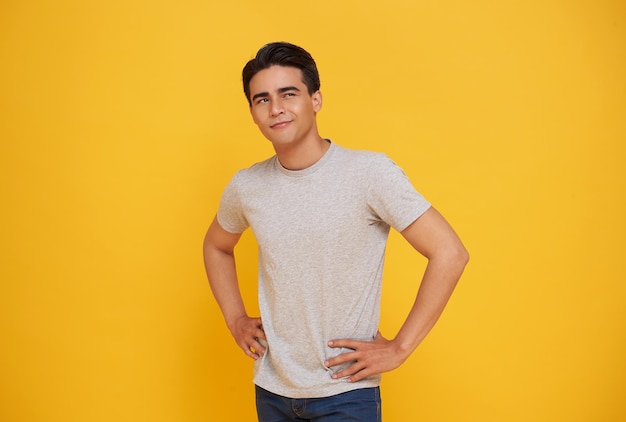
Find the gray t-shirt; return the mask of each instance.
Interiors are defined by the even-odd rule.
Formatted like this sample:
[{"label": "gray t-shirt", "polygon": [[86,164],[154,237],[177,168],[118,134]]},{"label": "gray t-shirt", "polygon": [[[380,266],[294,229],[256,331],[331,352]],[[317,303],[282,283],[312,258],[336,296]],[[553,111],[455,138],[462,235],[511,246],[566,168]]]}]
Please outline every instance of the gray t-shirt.
[{"label": "gray t-shirt", "polygon": [[319,161],[304,170],[290,171],[281,166],[276,156],[238,172],[224,190],[217,216],[219,224],[229,232],[240,233],[250,226],[258,243],[259,265],[259,305],[268,347],[266,354],[255,362],[255,384],[278,395],[296,398],[326,397],[355,389],[379,386],[380,376],[370,377],[355,383],[332,379],[331,374],[340,368],[325,368],[324,361],[347,350],[328,348],[328,340],[343,338],[370,340],[377,334],[384,254],[390,226],[401,232],[431,206],[412,186],[402,170],[382,153],[350,150],[331,143],[330,148]]}]

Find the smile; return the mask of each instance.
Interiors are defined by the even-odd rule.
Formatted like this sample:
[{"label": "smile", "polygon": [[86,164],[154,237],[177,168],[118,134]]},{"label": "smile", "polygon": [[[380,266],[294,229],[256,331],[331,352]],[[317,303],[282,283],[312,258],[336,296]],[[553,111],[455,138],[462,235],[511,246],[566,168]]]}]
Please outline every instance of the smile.
[{"label": "smile", "polygon": [[278,122],[274,124],[270,125],[270,128],[275,129],[279,129],[283,128],[287,126],[292,122],[290,121],[281,121],[283,122]]}]

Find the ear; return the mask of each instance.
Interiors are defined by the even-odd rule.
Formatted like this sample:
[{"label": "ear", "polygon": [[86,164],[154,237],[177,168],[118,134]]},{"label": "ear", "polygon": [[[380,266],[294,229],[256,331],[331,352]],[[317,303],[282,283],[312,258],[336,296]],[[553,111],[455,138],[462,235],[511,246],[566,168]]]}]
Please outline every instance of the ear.
[{"label": "ear", "polygon": [[322,106],[322,95],[320,91],[319,90],[312,94],[311,98],[314,110],[316,113],[320,111]]}]

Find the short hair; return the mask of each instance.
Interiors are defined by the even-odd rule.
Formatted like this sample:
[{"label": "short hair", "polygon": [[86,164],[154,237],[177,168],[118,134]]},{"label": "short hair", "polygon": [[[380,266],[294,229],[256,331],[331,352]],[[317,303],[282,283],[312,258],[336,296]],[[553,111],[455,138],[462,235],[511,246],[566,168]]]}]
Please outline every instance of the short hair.
[{"label": "short hair", "polygon": [[320,89],[320,79],[316,64],[312,56],[307,51],[300,47],[286,42],[275,42],[264,45],[258,52],[255,57],[247,62],[242,71],[243,90],[250,106],[251,105],[250,90],[250,81],[257,73],[274,65],[289,67],[294,67],[300,69],[302,73],[302,81],[307,87],[309,95],[311,95]]}]

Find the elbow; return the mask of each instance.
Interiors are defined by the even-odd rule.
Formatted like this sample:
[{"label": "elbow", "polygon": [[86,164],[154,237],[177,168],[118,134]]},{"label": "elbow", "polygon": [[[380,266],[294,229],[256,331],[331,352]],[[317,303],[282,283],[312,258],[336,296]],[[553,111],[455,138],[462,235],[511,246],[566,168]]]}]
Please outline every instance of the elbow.
[{"label": "elbow", "polygon": [[449,249],[448,254],[448,262],[452,263],[456,267],[458,267],[462,272],[465,267],[469,261],[470,257],[468,250],[460,243],[454,247]]},{"label": "elbow", "polygon": [[429,263],[440,266],[450,272],[460,275],[469,261],[469,253],[465,247],[460,243],[448,245],[440,249],[435,253],[427,257]]},{"label": "elbow", "polygon": [[460,259],[463,263],[463,266],[467,265],[468,261],[469,263],[470,256],[469,251],[463,246],[461,246],[461,249],[458,254]]}]

